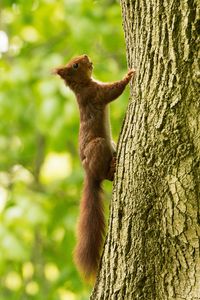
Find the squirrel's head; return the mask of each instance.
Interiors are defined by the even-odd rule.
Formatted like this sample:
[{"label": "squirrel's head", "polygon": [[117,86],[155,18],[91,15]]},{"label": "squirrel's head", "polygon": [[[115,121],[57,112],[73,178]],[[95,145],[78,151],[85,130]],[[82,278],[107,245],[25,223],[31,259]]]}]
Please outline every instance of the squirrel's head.
[{"label": "squirrel's head", "polygon": [[91,77],[92,73],[93,65],[91,61],[87,55],[82,55],[73,59],[67,64],[64,66],[56,68],[53,72],[54,74],[58,74],[66,83],[69,87],[72,83],[83,83],[88,81]]}]

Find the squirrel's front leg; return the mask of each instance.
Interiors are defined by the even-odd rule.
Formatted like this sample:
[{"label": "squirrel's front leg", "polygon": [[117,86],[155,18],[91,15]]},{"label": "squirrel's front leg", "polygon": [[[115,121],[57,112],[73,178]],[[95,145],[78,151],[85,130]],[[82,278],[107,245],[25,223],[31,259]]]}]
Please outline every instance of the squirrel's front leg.
[{"label": "squirrel's front leg", "polygon": [[134,75],[135,75],[135,70],[129,70],[125,77],[122,80],[114,82],[115,83],[101,83],[100,86],[100,96],[102,100],[105,104],[110,102],[114,100],[121,95],[124,90],[126,86]]},{"label": "squirrel's front leg", "polygon": [[84,151],[84,158],[82,161],[83,166],[86,172],[87,172],[92,175],[93,178],[98,180],[102,180],[107,179],[112,181],[114,176],[115,168],[114,170],[115,165],[113,159],[114,155],[111,148],[109,146],[104,138],[98,137],[100,138],[96,138],[89,143],[86,147]]}]

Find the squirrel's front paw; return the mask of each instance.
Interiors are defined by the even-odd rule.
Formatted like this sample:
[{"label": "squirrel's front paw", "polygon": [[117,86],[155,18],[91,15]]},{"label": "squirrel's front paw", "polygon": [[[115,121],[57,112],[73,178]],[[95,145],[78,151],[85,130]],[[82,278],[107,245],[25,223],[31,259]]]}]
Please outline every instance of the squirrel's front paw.
[{"label": "squirrel's front paw", "polygon": [[125,78],[128,82],[130,81],[133,76],[134,78],[134,76],[136,72],[134,69],[130,69],[126,75]]}]

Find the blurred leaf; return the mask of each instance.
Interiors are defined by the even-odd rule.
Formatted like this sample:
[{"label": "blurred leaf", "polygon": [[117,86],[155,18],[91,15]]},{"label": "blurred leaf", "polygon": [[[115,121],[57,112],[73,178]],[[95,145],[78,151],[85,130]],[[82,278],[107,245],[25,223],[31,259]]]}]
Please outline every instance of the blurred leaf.
[{"label": "blurred leaf", "polygon": [[[0,300],[19,300],[23,299],[42,300],[46,299],[51,300],[80,300],[87,299],[91,288],[84,284],[76,271],[73,261],[73,251],[75,243],[75,233],[84,172],[79,159],[78,146],[79,112],[75,97],[59,78],[51,74],[52,69],[67,62],[71,57],[81,54],[86,53],[90,56],[94,64],[94,77],[103,81],[111,81],[120,79],[126,72],[125,46],[121,22],[121,14],[119,1],[111,0],[62,0],[58,1],[48,0],[5,0],[1,3],[0,22],[0,32],[3,32],[4,40],[0,34],[0,146],[0,222]],[[122,97],[111,105],[111,114],[114,139],[117,140],[128,100],[128,91]],[[105,201],[110,199],[112,184],[105,183]]]}]

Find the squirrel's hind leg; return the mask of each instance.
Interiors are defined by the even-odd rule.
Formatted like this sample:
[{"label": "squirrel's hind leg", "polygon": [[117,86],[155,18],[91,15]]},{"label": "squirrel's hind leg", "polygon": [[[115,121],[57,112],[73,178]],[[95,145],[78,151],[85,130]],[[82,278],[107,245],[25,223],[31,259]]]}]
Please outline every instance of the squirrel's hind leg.
[{"label": "squirrel's hind leg", "polygon": [[110,162],[109,168],[106,178],[107,179],[110,181],[113,181],[114,179],[114,174],[116,170],[116,153],[114,153],[112,158]]},{"label": "squirrel's hind leg", "polygon": [[89,172],[95,179],[100,180],[102,180],[107,179],[112,180],[108,178],[108,174],[110,170],[110,166],[113,156],[112,150],[109,146],[106,140],[106,139],[100,137],[92,140],[86,147],[84,151],[84,155],[85,157],[83,161],[82,162],[84,168],[86,172]]}]

